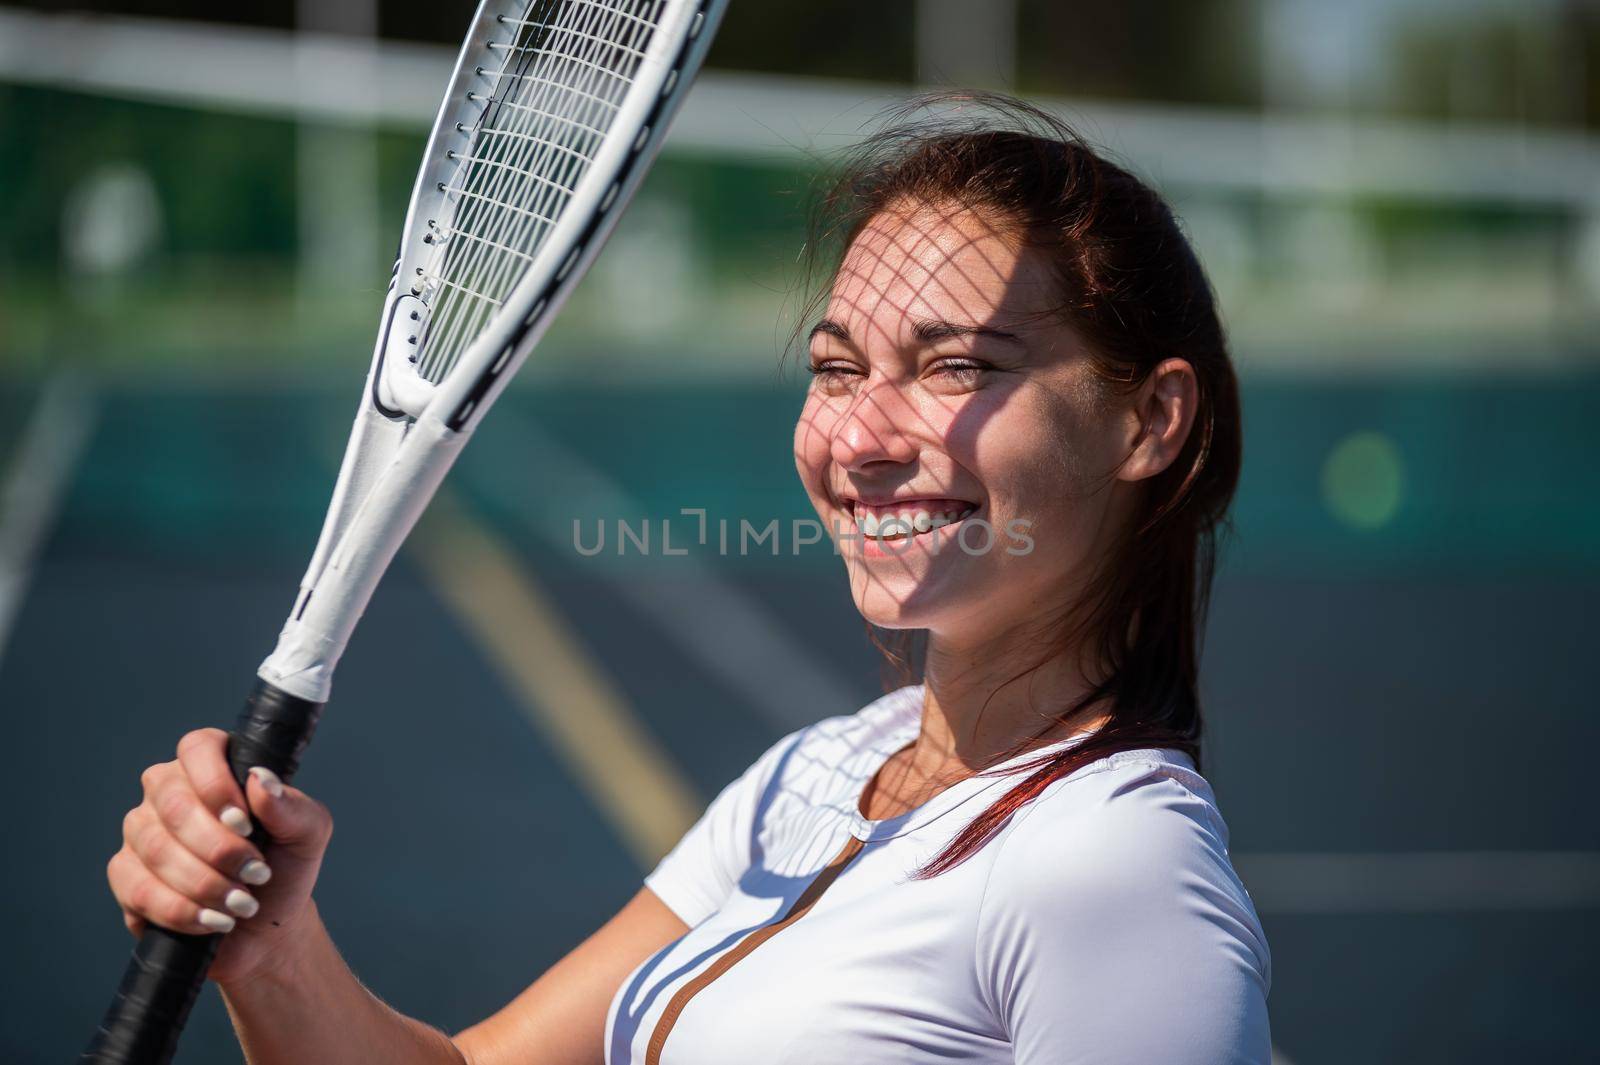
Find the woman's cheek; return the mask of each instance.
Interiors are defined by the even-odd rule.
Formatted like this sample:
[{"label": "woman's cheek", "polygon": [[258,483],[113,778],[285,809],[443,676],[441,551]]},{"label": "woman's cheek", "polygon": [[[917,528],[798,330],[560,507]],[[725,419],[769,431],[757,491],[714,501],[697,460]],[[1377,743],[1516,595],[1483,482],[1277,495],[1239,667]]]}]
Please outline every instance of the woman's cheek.
[{"label": "woman's cheek", "polygon": [[833,419],[826,406],[814,397],[808,400],[797,423],[794,447],[798,469],[806,486],[814,494],[824,486],[826,470],[830,459]]}]

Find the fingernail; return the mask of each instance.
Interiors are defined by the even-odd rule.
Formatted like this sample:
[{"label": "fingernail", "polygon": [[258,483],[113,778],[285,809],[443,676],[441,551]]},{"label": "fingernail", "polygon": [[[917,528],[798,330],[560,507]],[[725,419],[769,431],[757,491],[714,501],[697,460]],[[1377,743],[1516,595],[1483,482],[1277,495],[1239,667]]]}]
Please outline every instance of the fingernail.
[{"label": "fingernail", "polygon": [[269,866],[259,859],[252,858],[243,865],[239,874],[239,879],[252,886],[259,886],[268,882],[272,874]]},{"label": "fingernail", "polygon": [[259,911],[259,902],[247,892],[240,889],[232,889],[227,894],[224,901],[227,909],[233,914],[239,917],[246,918],[252,917]]},{"label": "fingernail", "polygon": [[226,933],[232,931],[236,925],[235,919],[221,912],[204,907],[199,913],[199,923],[208,930],[219,933]]},{"label": "fingernail", "polygon": [[282,780],[272,771],[266,767],[256,766],[249,770],[250,774],[256,777],[268,793],[273,798],[281,797],[283,790]]},{"label": "fingernail", "polygon": [[248,836],[251,831],[251,821],[245,811],[234,805],[227,805],[219,815],[219,819],[229,828],[242,836]]}]

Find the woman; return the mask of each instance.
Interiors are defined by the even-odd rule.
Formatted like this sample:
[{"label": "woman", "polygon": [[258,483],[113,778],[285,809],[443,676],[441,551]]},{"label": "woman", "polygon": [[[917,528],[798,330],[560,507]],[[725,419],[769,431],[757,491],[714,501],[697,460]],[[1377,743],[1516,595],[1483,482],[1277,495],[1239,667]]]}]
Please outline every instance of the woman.
[{"label": "woman", "polygon": [[[129,924],[227,932],[214,969],[251,1062],[685,1063],[749,1062],[1266,1063],[1270,1057],[1265,999],[1271,964],[1259,923],[1226,854],[1226,829],[1196,764],[1201,734],[1196,662],[1217,530],[1232,496],[1240,460],[1237,391],[1210,289],[1171,213],[1153,192],[1046,117],[1010,100],[967,98],[952,118],[912,122],[873,138],[826,200],[823,235],[841,249],[820,316],[808,320],[812,382],[795,434],[796,465],[821,520],[834,531],[859,611],[876,629],[925,634],[920,683],[783,738],[719,795],[628,905],[502,1011],[453,1038],[389,1010],[351,976],[319,920],[310,892],[332,825],[322,806],[258,768],[242,793],[227,772],[220,731],[186,735],[176,761],[150,768],[109,877]],[[246,803],[275,842],[263,855],[244,840]]]}]

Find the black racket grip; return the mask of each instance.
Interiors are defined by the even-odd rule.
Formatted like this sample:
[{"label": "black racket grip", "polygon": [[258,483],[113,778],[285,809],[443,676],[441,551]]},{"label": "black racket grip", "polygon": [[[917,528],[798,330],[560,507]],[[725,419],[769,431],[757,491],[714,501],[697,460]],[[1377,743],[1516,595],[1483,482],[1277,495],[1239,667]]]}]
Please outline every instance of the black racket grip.
[{"label": "black racket grip", "polygon": [[[178,1040],[222,939],[220,935],[186,935],[151,925],[146,928],[135,949],[111,1005],[80,1060],[80,1065],[168,1065],[177,1050]],[[265,765],[285,781],[291,779],[314,730],[324,704],[302,700],[258,679],[229,738],[228,753],[231,770],[243,788],[249,768]],[[261,844],[259,827],[252,827],[251,840]]]}]

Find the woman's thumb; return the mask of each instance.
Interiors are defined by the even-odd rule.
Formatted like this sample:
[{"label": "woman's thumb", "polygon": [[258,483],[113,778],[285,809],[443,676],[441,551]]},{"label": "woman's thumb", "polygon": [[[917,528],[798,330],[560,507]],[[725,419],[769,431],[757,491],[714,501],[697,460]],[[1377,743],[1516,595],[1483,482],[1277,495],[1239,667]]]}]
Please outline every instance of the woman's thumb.
[{"label": "woman's thumb", "polygon": [[310,858],[320,856],[331,834],[332,820],[326,808],[303,792],[288,786],[271,770],[257,765],[249,770],[246,790],[248,800],[255,818],[276,847],[295,855]]}]

